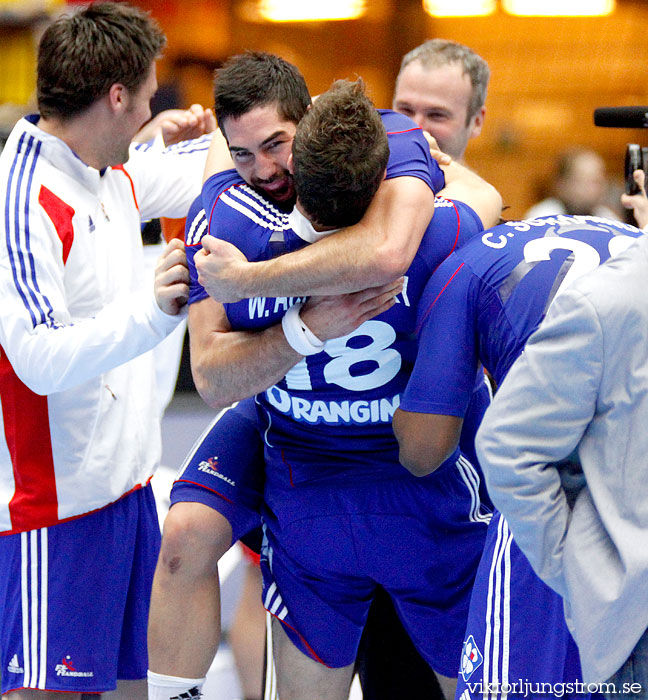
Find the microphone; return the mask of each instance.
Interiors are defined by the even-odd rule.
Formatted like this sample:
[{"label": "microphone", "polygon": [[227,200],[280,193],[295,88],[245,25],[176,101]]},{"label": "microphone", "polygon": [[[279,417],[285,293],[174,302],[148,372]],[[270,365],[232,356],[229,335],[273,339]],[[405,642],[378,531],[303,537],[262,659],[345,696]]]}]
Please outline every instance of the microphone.
[{"label": "microphone", "polygon": [[596,126],[607,127],[630,128],[648,128],[648,106],[630,106],[626,107],[607,107],[599,108],[594,110],[594,123]]}]

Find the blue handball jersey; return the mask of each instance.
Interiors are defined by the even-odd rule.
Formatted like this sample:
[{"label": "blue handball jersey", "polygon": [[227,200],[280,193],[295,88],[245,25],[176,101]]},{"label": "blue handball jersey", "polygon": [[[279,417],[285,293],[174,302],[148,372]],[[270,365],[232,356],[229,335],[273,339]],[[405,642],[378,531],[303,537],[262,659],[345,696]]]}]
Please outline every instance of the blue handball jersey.
[{"label": "blue handball jersey", "polygon": [[490,229],[448,258],[429,281],[421,299],[417,323],[419,351],[415,367],[401,403],[402,410],[463,417],[473,388],[474,376],[481,362],[499,384],[544,316],[555,295],[575,278],[593,269],[631,244],[643,233],[633,226],[601,218],[565,215],[506,223]]},{"label": "blue handball jersey", "polygon": [[[285,237],[284,233],[290,230],[287,213],[279,208],[249,185],[233,169],[213,175],[204,184],[201,197],[194,201],[187,217],[187,228],[185,232],[186,250],[191,280],[189,304],[209,296],[198,282],[193,257],[200,244],[200,239],[208,233],[236,245],[250,261],[266,260],[279,254],[296,249],[305,243],[294,236]],[[438,192],[445,184],[444,176],[437,163],[431,158],[428,146],[421,129],[408,117],[389,110],[378,110],[388,135],[390,153],[385,179],[405,176],[416,177],[423,180],[434,192]]]},{"label": "blue handball jersey", "polygon": [[[272,234],[281,234],[288,226],[286,212],[280,210],[252,188],[233,169],[213,176],[205,182],[202,192],[203,207],[207,217],[210,234],[228,241],[240,248],[250,260],[266,259],[282,251],[274,245]],[[385,179],[403,176],[416,177],[423,180],[436,194],[445,184],[444,174],[430,155],[429,147],[421,129],[409,118],[390,110],[378,110],[387,133],[390,150]],[[247,213],[241,210],[242,216],[236,222],[237,229],[227,231],[224,226],[231,217],[218,205],[225,198],[225,204],[233,208],[245,208]],[[269,238],[272,245],[266,245]]]},{"label": "blue handball jersey", "polygon": [[[394,307],[344,337],[327,342],[324,352],[302,359],[281,381],[256,397],[266,444],[266,460],[271,467],[275,463],[290,465],[290,480],[295,483],[316,477],[335,476],[348,469],[401,475],[406,472],[399,466],[397,445],[390,424],[416,357],[415,323],[417,302],[430,275],[453,250],[484,229],[477,215],[465,204],[437,198],[433,217],[416,256],[407,273],[404,288]],[[210,223],[200,216],[188,226],[187,248],[191,277],[190,304],[207,296],[198,283],[192,257],[205,231],[238,246],[249,260],[262,260],[306,245],[291,229],[287,216],[230,172],[210,178],[203,192],[202,202]],[[382,112],[390,143],[388,177],[411,176],[422,178],[432,188],[439,186],[436,164],[430,159],[427,143],[412,122],[392,112]],[[279,322],[289,307],[302,298],[255,298],[224,306],[233,330],[262,329]]]}]

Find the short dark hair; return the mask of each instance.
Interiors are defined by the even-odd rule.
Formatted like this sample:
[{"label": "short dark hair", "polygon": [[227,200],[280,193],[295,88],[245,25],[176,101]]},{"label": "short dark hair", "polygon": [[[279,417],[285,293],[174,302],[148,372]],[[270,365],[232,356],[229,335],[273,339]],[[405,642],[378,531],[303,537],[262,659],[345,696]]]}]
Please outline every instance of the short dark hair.
[{"label": "short dark hair", "polygon": [[298,125],[293,144],[294,183],[298,198],[309,217],[322,226],[340,227],[353,225],[361,219],[373,198],[383,178],[389,157],[389,146],[386,132],[379,114],[365,93],[363,80],[359,79],[355,82],[336,80],[331,89],[317,98],[308,112]]},{"label": "short dark hair", "polygon": [[223,122],[228,118],[237,118],[257,107],[276,102],[280,117],[284,120],[298,123],[305,113],[311,103],[310,95],[305,81],[299,70],[292,64],[278,56],[264,52],[249,51],[229,58],[224,65],[215,71],[214,96],[214,104],[216,119],[224,134]]},{"label": "short dark hair", "polygon": [[113,84],[120,83],[130,91],[136,91],[146,80],[153,62],[160,54],[166,43],[165,35],[149,14],[123,3],[106,2],[92,4],[73,14],[62,16],[47,28],[39,43],[37,71],[37,90],[39,110],[42,116],[68,119],[81,113],[97,100],[107,94]]},{"label": "short dark hair", "polygon": [[426,69],[455,64],[459,64],[464,74],[469,76],[472,88],[471,96],[468,108],[466,126],[481,109],[485,103],[490,75],[490,70],[486,61],[469,47],[454,41],[436,38],[426,41],[403,56],[400,69],[396,80],[397,84],[402,72],[411,62],[418,61]]}]

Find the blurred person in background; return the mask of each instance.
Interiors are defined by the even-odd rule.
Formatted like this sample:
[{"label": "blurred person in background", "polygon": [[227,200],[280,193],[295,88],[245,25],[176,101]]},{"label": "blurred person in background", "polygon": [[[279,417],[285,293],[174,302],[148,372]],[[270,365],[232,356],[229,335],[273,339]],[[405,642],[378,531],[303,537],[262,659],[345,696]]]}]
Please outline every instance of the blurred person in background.
[{"label": "blurred person in background", "polygon": [[526,213],[524,218],[529,219],[545,216],[564,214],[597,216],[619,220],[619,215],[607,205],[608,182],[604,160],[594,150],[578,147],[566,151],[560,156],[556,164],[555,178],[551,186],[551,195],[531,207]]}]

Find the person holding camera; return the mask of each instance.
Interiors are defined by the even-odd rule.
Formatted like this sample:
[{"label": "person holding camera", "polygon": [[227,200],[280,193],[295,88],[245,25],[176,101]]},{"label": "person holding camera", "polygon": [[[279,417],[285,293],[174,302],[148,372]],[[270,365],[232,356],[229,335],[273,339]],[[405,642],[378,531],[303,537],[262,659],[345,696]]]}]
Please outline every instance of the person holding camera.
[{"label": "person holding camera", "polygon": [[621,204],[627,209],[631,209],[638,226],[644,230],[648,230],[648,199],[645,188],[645,174],[643,170],[639,169],[633,172],[632,176],[634,181],[639,189],[639,192],[635,194],[628,194],[626,193],[621,195]]}]

